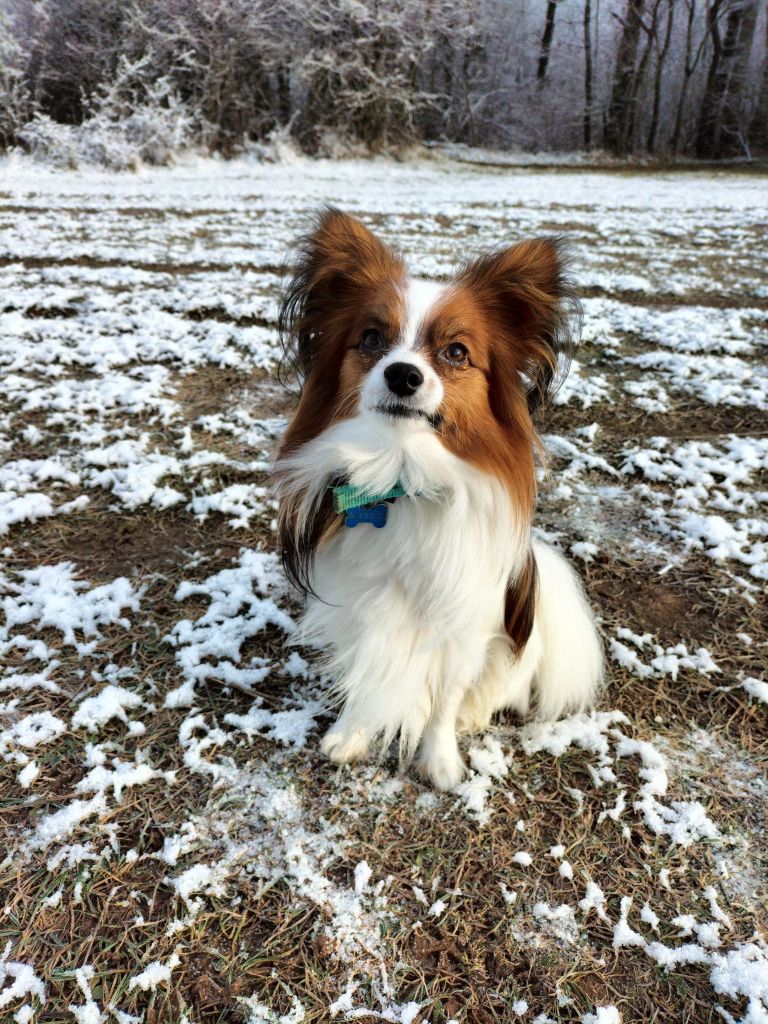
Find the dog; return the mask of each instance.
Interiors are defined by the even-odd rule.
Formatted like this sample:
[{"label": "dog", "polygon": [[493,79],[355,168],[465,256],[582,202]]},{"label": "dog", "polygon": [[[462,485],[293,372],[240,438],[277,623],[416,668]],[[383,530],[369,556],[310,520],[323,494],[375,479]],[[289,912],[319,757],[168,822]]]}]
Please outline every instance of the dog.
[{"label": "dog", "polygon": [[536,494],[536,460],[544,449],[533,419],[567,371],[576,303],[569,283],[562,243],[550,238],[531,239],[469,260],[445,284],[409,275],[403,256],[380,240],[356,218],[326,207],[296,248],[279,323],[286,354],[302,382],[298,406],[288,426],[274,466],[280,546],[286,575],[308,600],[295,640],[321,650],[341,713],[322,739],[322,751],[336,763],[352,762],[386,749],[397,736],[402,760],[417,753],[420,773],[442,791],[456,787],[465,771],[456,733],[481,731],[501,708],[549,719],[589,706],[604,673],[602,647],[580,582],[561,554],[531,536]]}]

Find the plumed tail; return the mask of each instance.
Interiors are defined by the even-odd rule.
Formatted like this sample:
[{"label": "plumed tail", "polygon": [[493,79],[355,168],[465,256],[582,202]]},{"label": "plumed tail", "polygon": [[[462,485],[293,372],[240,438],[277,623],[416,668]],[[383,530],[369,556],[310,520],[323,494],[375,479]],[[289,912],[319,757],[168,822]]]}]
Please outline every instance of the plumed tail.
[{"label": "plumed tail", "polygon": [[548,546],[535,541],[534,550],[539,579],[537,619],[542,634],[543,650],[536,674],[535,687],[538,718],[552,720],[568,713],[584,710],[593,702],[603,680],[604,668],[603,650],[591,610],[587,602],[580,580],[563,557]]}]

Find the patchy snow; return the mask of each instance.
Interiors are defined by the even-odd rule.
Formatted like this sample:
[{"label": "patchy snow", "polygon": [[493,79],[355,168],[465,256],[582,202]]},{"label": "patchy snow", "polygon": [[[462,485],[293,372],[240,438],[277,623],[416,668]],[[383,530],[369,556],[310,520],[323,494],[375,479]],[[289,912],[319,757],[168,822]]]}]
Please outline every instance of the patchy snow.
[{"label": "patchy snow", "polygon": [[563,904],[553,907],[544,902],[534,904],[533,914],[545,932],[549,933],[567,945],[571,945],[577,942],[580,935],[580,931],[573,908],[567,904]]},{"label": "patchy snow", "polygon": [[13,757],[18,763],[26,763],[27,759],[23,753],[19,754],[14,748],[30,749],[49,743],[66,730],[66,723],[50,712],[46,711],[27,715],[19,720],[12,726],[5,730],[0,732],[0,754],[5,760],[9,760]]},{"label": "patchy snow", "polygon": [[9,1007],[21,1000],[31,996],[42,1004],[46,1002],[46,989],[44,984],[31,966],[25,963],[10,960],[10,955],[12,948],[12,943],[8,940],[0,957],[0,1010]]},{"label": "patchy snow", "polygon": [[147,965],[144,971],[130,978],[128,984],[129,991],[135,988],[145,991],[153,991],[160,985],[170,981],[172,971],[180,964],[180,956],[175,952],[165,963],[154,961]]},{"label": "patchy snow", "polygon": [[75,970],[75,980],[85,1000],[84,1004],[69,1004],[69,1010],[73,1015],[77,1024],[102,1024],[106,1017],[100,1009],[98,1003],[94,1000],[90,983],[94,976],[94,970],[92,966],[86,965]]},{"label": "patchy snow", "polygon": [[583,1016],[582,1020],[582,1024],[621,1024],[621,1016],[618,1009],[612,1005],[596,1007],[594,1013],[588,1013]]},{"label": "patchy snow", "polygon": [[121,686],[108,685],[95,696],[84,699],[77,707],[71,721],[72,729],[83,728],[90,732],[98,732],[100,728],[113,719],[117,719],[129,725],[129,720],[125,709],[134,709],[143,706],[143,701],[138,694]]},{"label": "patchy snow", "polygon": [[204,615],[194,621],[180,620],[166,639],[176,648],[176,659],[185,682],[166,694],[166,707],[189,706],[193,703],[196,683],[211,679],[249,691],[265,679],[270,669],[270,663],[261,657],[252,657],[246,666],[239,665],[241,647],[250,638],[259,634],[270,624],[288,633],[293,631],[293,621],[275,602],[275,596],[264,596],[277,585],[278,593],[284,586],[278,583],[278,560],[274,554],[243,549],[237,567],[224,570],[199,584],[187,582],[181,584],[176,593],[177,602],[197,595],[209,598],[210,604]]},{"label": "patchy snow", "polygon": [[750,696],[763,703],[768,704],[768,682],[754,677],[745,677],[741,684],[743,688]]},{"label": "patchy snow", "polygon": [[18,582],[0,573],[0,593],[6,626],[0,626],[0,650],[4,644],[9,648],[8,638],[13,628],[34,623],[38,630],[49,628],[60,631],[64,646],[79,647],[75,632],[80,632],[86,637],[100,637],[99,627],[116,624],[128,629],[130,623],[124,614],[125,610],[138,611],[140,598],[127,578],[118,578],[111,583],[89,589],[86,582],[75,577],[76,567],[71,561],[22,571],[18,577]]},{"label": "patchy snow", "polygon": [[[299,913],[311,913],[329,965],[328,1016],[412,1023],[429,1005],[398,998],[400,967],[393,962],[391,935],[449,931],[465,903],[442,865],[414,876],[403,905],[371,849],[350,838],[370,814],[379,822],[406,810],[450,832],[459,820],[484,847],[505,815],[507,863],[490,894],[507,926],[531,941],[589,949],[621,959],[624,946],[667,971],[685,965],[708,981],[723,1020],[761,1021],[767,1010],[765,940],[738,941],[741,915],[728,916],[739,840],[708,805],[695,773],[680,773],[680,755],[630,703],[553,723],[496,726],[464,743],[469,773],[448,797],[422,789],[388,762],[329,773],[323,811],[312,798],[315,741],[323,688],[310,654],[279,650],[293,631],[292,602],[271,545],[274,505],[264,486],[269,454],[286,423],[273,376],[280,352],[275,324],[280,262],[310,207],[329,200],[375,220],[385,235],[413,254],[416,273],[446,274],[455,262],[458,236],[476,236],[490,247],[520,235],[563,230],[574,236],[587,342],[556,400],[560,434],[549,435],[550,469],[543,470],[539,528],[591,577],[617,558],[662,573],[705,555],[744,601],[759,601],[768,572],[768,447],[757,418],[768,404],[766,285],[751,223],[766,220],[764,181],[747,175],[636,174],[631,190],[624,175],[512,172],[427,164],[297,162],[293,167],[207,161],[132,175],[50,172],[21,161],[4,185],[0,389],[0,533],[9,546],[0,553],[0,757],[9,763],[12,800],[23,800],[29,823],[4,863],[31,861],[51,877],[48,911],[84,904],[97,867],[122,877],[154,863],[169,910],[159,929],[177,948],[151,946],[129,981],[130,998],[143,1010],[157,987],[175,984],[202,917],[246,885],[259,895],[281,891]],[[744,668],[733,674],[727,655],[704,638],[636,632],[607,619],[610,670],[627,669],[646,685],[713,686],[713,702],[742,689],[742,703],[768,701],[768,686],[755,666],[763,638],[737,633]],[[180,552],[157,573],[89,576],[72,552],[50,565],[26,545],[26,536],[55,526],[87,536],[91,514],[151,525]],[[569,815],[607,843],[630,843],[647,892],[614,892],[598,861],[584,870],[580,848],[535,786],[558,778]],[[0,964],[0,1006],[25,1024],[60,981],[7,948]],[[79,1024],[137,1024],[139,1018],[102,1002],[90,962],[66,965],[78,986],[68,1011]],[[121,839],[122,814],[157,793],[170,811],[149,854],[135,832]],[[311,1011],[286,988],[280,1014],[262,989],[239,999],[247,1021],[297,1024]],[[663,423],[681,412],[697,414],[702,436],[649,436],[644,417]],[[184,523],[220,537],[222,546],[184,555]],[[46,784],[70,751],[66,791],[50,800]],[[618,1024],[618,1008],[596,1005],[583,1024]],[[224,378],[228,396],[221,408],[210,406],[209,374]],[[151,730],[157,716],[178,763],[173,772]],[[200,793],[194,814],[174,818],[178,792]],[[528,1018],[531,993],[515,991],[510,1012]],[[134,925],[146,929],[151,916],[137,895]],[[692,892],[693,863],[713,882]],[[153,587],[172,596],[155,618]],[[563,992],[535,1020],[557,1018]],[[543,846],[536,839],[541,818],[553,825]],[[610,423],[626,419],[631,428],[613,439]],[[210,696],[223,686],[228,704],[220,710]],[[535,891],[555,880],[558,896]]]}]

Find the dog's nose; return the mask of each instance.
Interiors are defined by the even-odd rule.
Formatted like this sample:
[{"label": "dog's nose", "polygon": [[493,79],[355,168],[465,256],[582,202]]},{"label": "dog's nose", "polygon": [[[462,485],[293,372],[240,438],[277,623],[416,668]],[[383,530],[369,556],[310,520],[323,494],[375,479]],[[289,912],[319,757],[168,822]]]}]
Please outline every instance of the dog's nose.
[{"label": "dog's nose", "polygon": [[384,376],[391,391],[400,397],[412,396],[424,381],[423,373],[416,365],[403,362],[395,362],[386,367],[384,371]]}]

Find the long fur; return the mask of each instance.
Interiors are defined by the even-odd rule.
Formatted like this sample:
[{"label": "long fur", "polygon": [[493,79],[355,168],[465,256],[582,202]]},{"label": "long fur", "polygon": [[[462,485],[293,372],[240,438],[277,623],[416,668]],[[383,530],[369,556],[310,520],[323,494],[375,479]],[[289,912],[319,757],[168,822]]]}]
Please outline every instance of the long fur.
[{"label": "long fur", "polygon": [[[542,447],[532,418],[555,389],[570,357],[574,306],[561,245],[551,238],[527,241],[469,262],[445,286],[408,278],[402,257],[382,244],[359,221],[327,208],[298,248],[280,321],[287,355],[299,374],[302,390],[297,411],[286,433],[275,468],[282,556],[288,576],[309,599],[296,639],[320,649],[342,713],[323,739],[323,750],[338,763],[364,757],[398,738],[404,759],[419,749],[419,768],[440,788],[454,787],[464,771],[455,732],[481,728],[503,707],[552,717],[589,705],[602,676],[602,652],[591,614],[577,579],[560,554],[530,538],[535,499],[535,452]],[[330,487],[342,481],[382,494],[399,481],[407,494],[388,506],[387,526],[345,528],[331,506]],[[395,394],[383,371],[402,361],[419,373],[422,383],[413,394]]]}]

